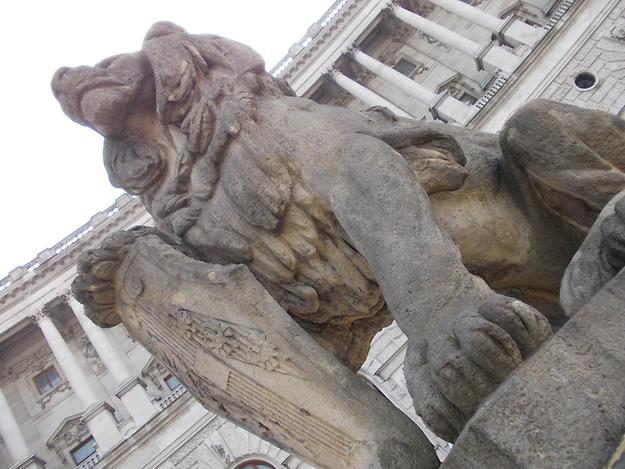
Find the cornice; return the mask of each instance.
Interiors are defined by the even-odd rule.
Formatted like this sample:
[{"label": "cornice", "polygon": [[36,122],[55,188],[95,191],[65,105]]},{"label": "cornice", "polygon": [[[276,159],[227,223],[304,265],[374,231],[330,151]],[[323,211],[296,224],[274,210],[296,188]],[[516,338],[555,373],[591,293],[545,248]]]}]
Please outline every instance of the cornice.
[{"label": "cornice", "polygon": [[[95,215],[88,224],[51,248],[43,251],[38,257],[24,266],[14,270],[10,276],[0,281],[0,284],[5,285],[9,280],[11,284],[0,292],[0,315],[33,293],[51,282],[74,266],[80,253],[87,249],[99,246],[106,236],[115,231],[126,228],[134,224],[142,216],[146,214],[144,207],[138,198],[124,194],[108,209]],[[24,272],[17,280],[10,281],[11,275],[20,271]],[[43,255],[49,258],[42,260],[38,266],[37,260]],[[76,233],[85,233],[79,237]]]},{"label": "cornice", "polygon": [[317,52],[325,50],[327,43],[333,38],[335,34],[355,13],[364,4],[369,0],[353,0],[342,7],[339,11],[311,40],[304,49],[303,49],[294,57],[292,62],[283,70],[279,77],[289,80],[302,69],[307,67],[317,55]]}]

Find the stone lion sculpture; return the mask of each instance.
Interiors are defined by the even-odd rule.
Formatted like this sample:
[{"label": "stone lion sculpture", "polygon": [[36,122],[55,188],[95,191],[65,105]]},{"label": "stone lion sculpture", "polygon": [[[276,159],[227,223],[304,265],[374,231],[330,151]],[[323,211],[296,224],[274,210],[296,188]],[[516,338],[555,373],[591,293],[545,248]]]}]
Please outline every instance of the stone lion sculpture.
[{"label": "stone lion sculpture", "polygon": [[[558,304],[559,286],[564,270],[602,207],[625,186],[625,125],[610,115],[545,101],[531,102],[512,116],[498,136],[442,124],[401,119],[380,108],[360,113],[291,96],[286,86],[265,73],[263,60],[251,48],[218,36],[189,34],[177,25],[157,22],[147,33],[141,51],[112,57],[92,67],[62,68],[55,75],[51,87],[68,117],[104,135],[104,162],[112,184],[140,197],[158,229],[194,251],[197,258],[210,263],[245,263],[270,294],[316,340],[354,371],[365,359],[372,336],[394,319],[409,339],[404,373],[418,413],[441,436],[452,441],[483,399],[566,319]],[[90,317],[101,326],[112,326],[119,320],[107,313],[93,283],[99,281],[85,270],[74,286],[77,295],[90,307]]]}]

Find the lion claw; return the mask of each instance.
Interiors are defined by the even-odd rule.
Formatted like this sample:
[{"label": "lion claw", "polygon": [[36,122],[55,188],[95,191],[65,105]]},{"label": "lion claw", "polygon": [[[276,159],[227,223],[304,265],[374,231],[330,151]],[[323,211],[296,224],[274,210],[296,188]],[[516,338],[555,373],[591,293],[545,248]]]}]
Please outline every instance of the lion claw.
[{"label": "lion claw", "polygon": [[486,397],[492,393],[508,374],[537,349],[552,333],[550,325],[544,316],[532,307],[516,299],[496,295],[481,305],[477,313],[462,313],[451,323],[451,330],[429,342],[427,352],[427,362],[417,373],[420,382],[413,381],[411,388],[417,412],[436,433],[452,442],[464,424],[473,414]]}]

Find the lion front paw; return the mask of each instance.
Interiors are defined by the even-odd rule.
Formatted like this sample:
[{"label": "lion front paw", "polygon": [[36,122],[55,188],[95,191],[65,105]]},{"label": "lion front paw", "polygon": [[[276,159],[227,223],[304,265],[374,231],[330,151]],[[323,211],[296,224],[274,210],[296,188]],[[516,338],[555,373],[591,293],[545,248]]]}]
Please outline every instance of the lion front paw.
[{"label": "lion front paw", "polygon": [[[473,414],[481,403],[505,378],[510,372],[532,353],[553,333],[545,317],[541,313],[521,301],[499,295],[495,296],[480,306],[478,313],[463,313],[453,321],[450,331],[429,342],[427,352],[427,366],[420,375],[424,382],[412,388],[417,391],[413,396],[424,420],[438,433],[446,438],[457,436],[457,432]],[[442,418],[437,414],[445,414]]]}]

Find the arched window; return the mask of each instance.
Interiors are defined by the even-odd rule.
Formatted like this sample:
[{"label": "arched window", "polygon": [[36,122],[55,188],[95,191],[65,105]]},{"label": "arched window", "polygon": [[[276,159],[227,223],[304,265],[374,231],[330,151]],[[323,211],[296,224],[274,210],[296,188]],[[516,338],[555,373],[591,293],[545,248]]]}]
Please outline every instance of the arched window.
[{"label": "arched window", "polygon": [[267,462],[257,459],[252,460],[248,460],[243,462],[235,467],[234,469],[277,469],[273,465]]}]

